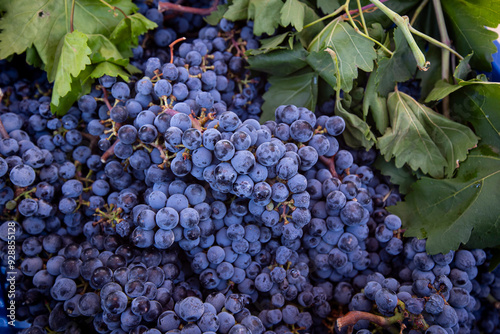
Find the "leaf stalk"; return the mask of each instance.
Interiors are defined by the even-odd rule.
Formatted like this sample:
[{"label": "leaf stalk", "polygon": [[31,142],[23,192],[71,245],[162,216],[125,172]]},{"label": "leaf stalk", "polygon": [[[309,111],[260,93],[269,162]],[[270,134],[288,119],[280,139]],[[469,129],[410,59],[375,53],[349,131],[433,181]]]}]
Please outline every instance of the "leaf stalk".
[{"label": "leaf stalk", "polygon": [[428,4],[429,0],[424,0],[419,6],[416,10],[410,22],[410,25],[413,25],[418,17],[426,6]]},{"label": "leaf stalk", "polygon": [[414,34],[433,44],[450,52],[459,58],[459,60],[463,60],[465,58],[462,56],[456,51],[450,47],[443,43],[419,31],[411,26],[409,26],[409,30]]},{"label": "leaf stalk", "polygon": [[413,37],[410,31],[410,26],[408,17],[406,16],[403,17],[393,11],[378,0],[369,0],[389,17],[402,31],[409,45],[416,60],[418,68],[421,70],[426,71],[431,63],[426,60],[424,55],[418,46]]},{"label": "leaf stalk", "polygon": [[303,29],[305,29],[314,25],[325,20],[336,16],[345,10],[346,6],[344,5],[342,5],[336,10],[332,13],[322,17],[304,26]]},{"label": "leaf stalk", "polygon": [[[440,0],[433,0],[434,8],[435,12],[442,43],[450,48],[451,43],[448,34],[445,20]],[[450,53],[446,48],[442,48],[441,53],[441,58],[442,64],[441,71],[442,79],[447,82],[449,81],[450,59]],[[443,97],[443,115],[448,118],[450,118],[450,114],[449,105],[450,105],[449,96]]]},{"label": "leaf stalk", "polygon": [[[369,36],[369,35],[370,34],[361,32],[355,23],[353,19],[349,10],[348,11],[350,0],[347,0],[344,6],[346,10],[346,14],[344,15],[347,15],[349,21],[357,33],[375,43],[381,47],[386,53],[392,56],[393,52],[391,51],[381,43],[378,41]],[[363,22],[364,22],[364,18],[362,15],[362,11],[360,11],[360,15],[362,19]],[[365,23],[362,24],[366,32],[367,31]],[[360,5],[359,0],[356,1],[358,1],[358,5]]]},{"label": "leaf stalk", "polygon": [[367,35],[369,35],[368,31],[364,17],[362,8],[360,0],[357,0],[357,4],[359,11],[359,13],[362,25],[364,29],[364,33]]},{"label": "leaf stalk", "polygon": [[117,10],[121,12],[125,18],[128,18],[127,14],[121,9],[119,7],[113,6],[109,4],[106,1],[102,0],[98,0],[102,3],[108,7],[112,10],[114,11]]},{"label": "leaf stalk", "polygon": [[70,19],[70,32],[72,33],[74,30],[74,18],[75,6],[76,0],[73,0],[72,3]]}]

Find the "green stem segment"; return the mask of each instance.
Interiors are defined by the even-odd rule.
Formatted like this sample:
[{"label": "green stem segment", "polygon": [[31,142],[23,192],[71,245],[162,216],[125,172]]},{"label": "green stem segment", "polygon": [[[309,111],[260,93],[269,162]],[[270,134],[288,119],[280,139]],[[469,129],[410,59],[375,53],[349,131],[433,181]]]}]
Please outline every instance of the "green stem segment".
[{"label": "green stem segment", "polygon": [[112,10],[114,11],[117,10],[121,12],[123,14],[125,18],[129,18],[128,17],[124,11],[118,7],[114,6],[111,5],[107,3],[107,2],[103,0],[98,0],[102,3],[108,7]]},{"label": "green stem segment", "polygon": [[[442,48],[441,52],[442,52],[441,58],[442,62],[441,72],[442,74],[442,79],[447,82],[449,81],[450,59],[450,53],[447,49],[450,48],[451,42],[447,33],[446,24],[440,0],[433,0],[434,8],[442,42],[444,44],[445,44],[448,48]],[[449,102],[449,96],[446,96],[443,100],[443,115],[448,118],[450,117]]]},{"label": "green stem segment", "polygon": [[359,11],[359,13],[362,25],[364,29],[364,33],[367,35],[369,35],[368,31],[364,17],[362,8],[360,0],[357,0],[357,4]]},{"label": "green stem segment", "polygon": [[410,25],[413,25],[415,22],[417,18],[421,13],[424,8],[425,8],[429,1],[430,0],[424,0],[419,6],[416,10],[411,20]]},{"label": "green stem segment", "polygon": [[327,19],[332,18],[336,16],[345,10],[346,6],[344,5],[342,5],[336,10],[332,13],[322,17],[304,26],[303,29],[305,29],[316,24],[317,23],[321,22]]},{"label": "green stem segment", "polygon": [[462,60],[465,58],[462,56],[456,51],[450,47],[443,43],[421,32],[410,26],[409,27],[410,31],[414,34],[433,44],[450,52],[458,58],[460,59],[458,60]]},{"label": "green stem segment", "polygon": [[418,68],[421,70],[426,71],[431,63],[425,60],[427,59],[419,48],[412,35],[410,31],[410,26],[408,17],[405,16],[403,17],[398,14],[390,9],[378,0],[369,0],[390,18],[402,31],[411,49],[417,63]]}]

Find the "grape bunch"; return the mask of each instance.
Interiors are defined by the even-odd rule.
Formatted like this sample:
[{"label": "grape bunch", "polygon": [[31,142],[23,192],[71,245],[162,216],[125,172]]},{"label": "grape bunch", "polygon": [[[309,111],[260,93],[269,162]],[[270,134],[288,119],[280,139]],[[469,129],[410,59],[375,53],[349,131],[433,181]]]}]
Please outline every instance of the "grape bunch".
[{"label": "grape bunch", "polygon": [[[352,149],[342,139],[346,121],[334,115],[332,100],[314,111],[292,105],[278,106],[274,121],[258,123],[264,79],[251,77],[245,66],[244,51],[258,45],[250,22],[240,29],[223,18],[218,27],[202,26],[201,16],[187,14],[165,21],[152,2],[138,2],[140,11],[160,25],[134,52],[134,64],[145,73],[127,83],[106,75],[62,117],[51,114],[50,99],[42,93],[49,88],[45,78],[21,78],[21,74],[1,60],[0,87],[6,94],[0,104],[0,214],[1,275],[5,275],[9,260],[8,228],[15,227],[15,268],[7,274],[16,278],[16,317],[26,325],[23,333],[201,334],[278,334],[367,333],[380,328],[407,333],[496,333],[499,329],[500,270],[487,271],[493,255],[482,250],[461,249],[444,254],[428,255],[425,240],[403,237],[403,221],[386,209],[402,199],[396,188],[372,167],[378,152]],[[197,30],[197,37],[175,43],[179,35]],[[167,47],[174,41],[172,58]]]}]

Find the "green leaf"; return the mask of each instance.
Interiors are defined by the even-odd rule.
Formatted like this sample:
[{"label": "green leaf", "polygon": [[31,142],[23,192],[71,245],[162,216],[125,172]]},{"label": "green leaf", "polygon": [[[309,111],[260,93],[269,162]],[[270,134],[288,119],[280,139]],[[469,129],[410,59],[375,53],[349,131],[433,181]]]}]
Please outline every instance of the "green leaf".
[{"label": "green leaf", "polygon": [[142,74],[143,72],[139,69],[131,64],[128,64],[125,68],[128,73],[133,74]]},{"label": "green leaf", "polygon": [[406,196],[405,202],[401,202],[387,210],[401,217],[406,229],[405,236],[412,236],[420,238],[427,238],[426,250],[431,254],[442,253],[456,249],[470,240],[469,246],[481,248],[490,247],[499,245],[500,231],[497,227],[500,222],[500,207],[495,199],[500,198],[500,159],[498,155],[484,155],[480,147],[470,152],[467,160],[461,165],[455,178],[451,179],[437,180],[425,177],[415,183],[411,192]]},{"label": "green leaf", "polygon": [[[319,34],[324,27],[324,22],[319,22],[311,26],[306,29],[304,29],[297,35],[300,41],[304,47],[307,47],[315,37],[318,33]],[[304,25],[314,22],[320,18],[313,8],[306,6],[305,7]]]},{"label": "green leaf", "polygon": [[318,7],[324,12],[322,13],[328,14],[332,13],[339,8],[341,4],[340,4],[338,0],[318,0],[317,3],[317,7]]},{"label": "green leaf", "polygon": [[389,177],[392,184],[399,185],[399,192],[403,194],[407,194],[410,190],[411,186],[418,180],[410,168],[406,165],[400,168],[395,166],[394,160],[386,161],[383,157],[379,156],[373,165],[381,174]]},{"label": "green leaf", "polygon": [[248,14],[249,4],[250,0],[234,0],[232,4],[230,5],[229,5],[228,9],[224,15],[223,17],[231,21],[246,20],[248,19]]},{"label": "green leaf", "polygon": [[468,74],[470,73],[471,69],[470,64],[469,64],[473,54],[472,53],[463,58],[459,63],[454,72],[454,77],[458,80],[466,80]]},{"label": "green leaf", "polygon": [[260,39],[261,47],[257,49],[248,50],[246,54],[254,56],[256,55],[268,53],[268,52],[281,49],[287,49],[287,47],[285,46],[280,46],[283,42],[287,36],[291,33],[285,33],[281,34],[265,39]]},{"label": "green leaf", "polygon": [[120,52],[112,42],[107,38],[103,35],[97,34],[88,35],[88,46],[91,48],[92,52],[91,56],[90,56],[92,63],[97,63],[105,61],[110,61],[115,63],[121,66],[126,66],[129,62],[128,58],[124,58]]},{"label": "green leaf", "polygon": [[291,50],[278,50],[263,54],[251,57],[249,57],[248,61],[252,70],[259,71],[278,76],[287,76],[307,66],[306,59],[308,53],[298,44]]},{"label": "green leaf", "polygon": [[428,174],[435,178],[450,177],[455,170],[457,162],[465,160],[468,150],[476,145],[477,140],[473,132],[467,127],[451,120],[422,105],[406,94],[397,91],[389,94],[388,103],[389,116],[391,125],[382,137],[378,138],[378,147],[386,160],[395,158],[395,163],[398,168],[408,164],[414,171],[421,169],[424,174]]},{"label": "green leaf", "polygon": [[454,85],[447,82],[443,80],[439,80],[436,84],[433,89],[427,96],[424,103],[428,103],[432,101],[438,101],[461,88],[463,87],[459,85]]},{"label": "green leaf", "polygon": [[259,36],[265,33],[271,36],[275,31],[275,29],[279,26],[280,20],[280,12],[283,6],[283,2],[280,0],[251,0],[248,7],[249,11],[248,19],[254,19],[254,29],[253,31],[255,35]]},{"label": "green leaf", "polygon": [[53,105],[57,106],[59,103],[59,98],[71,91],[71,83],[74,77],[77,77],[91,62],[89,56],[91,54],[91,50],[87,44],[88,39],[86,35],[78,31],[74,31],[74,32],[66,34],[61,41],[56,53],[57,65],[53,69],[52,77],[56,78],[53,90],[52,101]]},{"label": "green leaf", "polygon": [[393,54],[390,58],[384,57],[378,63],[378,67],[376,76],[378,85],[378,92],[383,96],[387,96],[388,93],[394,90],[396,83],[405,81],[411,78],[416,69],[416,64],[415,59],[402,31],[398,28],[396,28],[394,34],[395,50]]},{"label": "green leaf", "polygon": [[378,95],[376,88],[376,73],[372,72],[370,75],[365,89],[363,101],[363,117],[365,121],[370,111],[376,127],[379,133],[382,134],[385,132],[389,124],[388,114],[387,107],[387,99]]},{"label": "green leaf", "polygon": [[128,57],[132,56],[131,49],[138,46],[138,37],[150,30],[151,30],[157,27],[157,24],[149,20],[140,13],[137,13],[122,19],[118,24],[110,35],[110,39],[114,44],[118,45],[118,50]]},{"label": "green leaf", "polygon": [[43,69],[44,66],[42,61],[38,53],[34,47],[32,46],[26,50],[26,62],[31,65]]},{"label": "green leaf", "polygon": [[363,147],[367,149],[371,148],[376,142],[376,139],[367,123],[360,118],[354,114],[346,111],[342,104],[342,100],[337,98],[335,110],[335,115],[342,117],[345,121],[346,125],[346,129],[343,133],[343,137],[347,145],[353,148],[359,148]]},{"label": "green leaf", "polygon": [[[417,71],[416,78],[421,80],[420,84],[421,90],[421,100],[425,99],[426,96],[430,93],[437,82],[441,80],[441,49],[432,45],[428,45],[428,50],[424,52],[425,57],[431,64],[427,71]],[[420,50],[426,50],[426,43],[419,43]]]},{"label": "green leaf", "polygon": [[498,267],[499,264],[500,266],[500,248],[498,247],[494,248],[491,248],[490,251],[492,256],[490,260],[489,261],[488,270],[491,272]]},{"label": "green leaf", "polygon": [[83,95],[88,94],[91,90],[91,80],[88,80],[91,73],[95,67],[94,65],[88,65],[84,70],[80,72],[78,77],[74,78],[71,82],[70,87],[71,87],[69,92],[63,96],[59,96],[57,100],[57,104],[55,104],[56,100],[54,99],[55,93],[53,93],[53,97],[51,101],[51,111],[57,115],[61,115],[65,114],[68,109],[72,107],[75,102]]},{"label": "green leaf", "polygon": [[128,81],[129,75],[124,69],[123,71],[123,67],[117,65],[111,62],[105,61],[106,62],[102,62],[95,66],[94,70],[90,73],[90,77],[93,78],[97,79],[101,77],[106,74],[107,75],[114,77],[118,77],[122,78],[124,81]]},{"label": "green leaf", "polygon": [[331,86],[327,83],[320,77],[319,76],[318,89],[318,94],[317,105],[321,105],[327,101],[331,101],[332,97],[334,97],[335,93],[335,92]]},{"label": "green leaf", "polygon": [[332,61],[332,57],[326,52],[312,52],[307,56],[306,61],[332,88],[336,88],[336,71],[334,62]]},{"label": "green leaf", "polygon": [[265,101],[262,107],[263,111],[260,121],[264,122],[268,120],[274,120],[274,114],[275,110],[278,106],[292,104],[298,107],[304,107],[310,110],[315,110],[318,91],[318,79],[317,74],[309,70],[304,70],[303,73],[292,75],[285,78],[273,76],[269,77],[270,88],[263,96]]},{"label": "green leaf", "polygon": [[346,92],[350,91],[353,85],[352,81],[358,76],[358,68],[368,72],[373,71],[373,60],[377,58],[373,47],[374,43],[356,33],[354,29],[347,23],[336,19],[329,23],[315,39],[311,43],[307,49],[311,52],[320,52],[327,48],[331,48],[336,53],[339,63],[341,87]]},{"label": "green leaf", "polygon": [[291,24],[299,33],[303,28],[304,24],[305,10],[306,5],[297,0],[286,0],[286,1],[280,12],[281,14],[281,26],[286,27]]},{"label": "green leaf", "polygon": [[214,26],[217,25],[224,16],[224,15],[228,9],[229,5],[228,4],[224,4],[222,5],[218,5],[216,10],[214,11],[209,15],[203,18],[209,24]]},{"label": "green leaf", "polygon": [[[54,81],[53,68],[57,64],[56,53],[60,42],[66,34],[70,32],[71,1],[67,0],[54,1],[38,0],[20,0],[18,1],[8,1],[6,5],[6,12],[0,22],[0,59],[5,58],[14,53],[20,54],[33,45],[46,67],[49,81]],[[92,0],[75,0],[74,29],[86,34],[102,34],[108,37],[121,19],[122,13],[116,16],[109,12],[109,8],[98,1]],[[122,9],[125,13],[129,14],[137,7],[129,0],[115,0],[112,4]]]},{"label": "green leaf", "polygon": [[497,27],[500,23],[500,2],[496,0],[442,0],[443,9],[448,20],[448,31],[455,47],[460,54],[465,55],[475,52],[470,61],[471,66],[475,69],[488,72],[491,71],[492,54],[497,51],[496,47],[492,42],[499,37],[497,33],[486,29],[485,26],[492,27]]},{"label": "green leaf", "polygon": [[453,93],[450,99],[451,103],[451,108],[460,121],[471,123],[476,133],[481,138],[480,145],[489,145],[490,150],[499,154],[500,146],[500,114],[498,110],[500,103],[500,84],[496,83],[478,83],[462,88],[459,92]]}]

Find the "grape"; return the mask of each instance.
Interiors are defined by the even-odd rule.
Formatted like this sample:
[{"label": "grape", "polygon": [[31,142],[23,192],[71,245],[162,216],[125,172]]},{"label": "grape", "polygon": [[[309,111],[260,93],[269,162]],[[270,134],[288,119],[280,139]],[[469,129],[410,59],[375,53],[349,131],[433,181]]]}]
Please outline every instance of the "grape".
[{"label": "grape", "polygon": [[50,292],[53,299],[60,301],[64,301],[69,299],[75,295],[77,288],[76,283],[72,280],[68,278],[60,278],[55,281],[53,286],[51,287]]},{"label": "grape", "polygon": [[34,172],[33,168],[27,165],[21,165],[23,164],[15,166],[11,171],[10,174],[10,180],[17,186],[22,187],[26,187],[34,183],[36,176],[35,172]]}]

